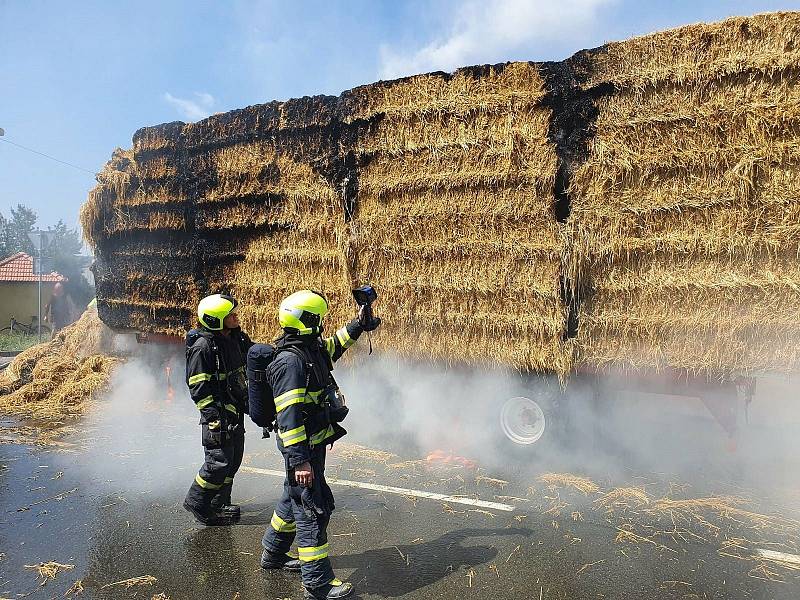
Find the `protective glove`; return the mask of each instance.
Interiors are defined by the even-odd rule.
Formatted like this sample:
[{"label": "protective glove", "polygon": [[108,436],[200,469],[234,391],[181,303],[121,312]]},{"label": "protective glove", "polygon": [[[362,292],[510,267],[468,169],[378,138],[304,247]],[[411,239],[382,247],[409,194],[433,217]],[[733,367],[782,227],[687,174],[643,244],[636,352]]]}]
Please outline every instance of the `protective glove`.
[{"label": "protective glove", "polygon": [[202,443],[204,447],[213,448],[221,446],[223,442],[223,427],[220,420],[215,420],[203,425],[202,438]]},{"label": "protective glove", "polygon": [[215,404],[213,404],[200,409],[201,417],[200,424],[209,424],[215,421],[219,422],[223,420],[219,409]]},{"label": "protective glove", "polygon": [[381,318],[373,316],[371,305],[365,305],[360,308],[358,316],[358,320],[361,327],[364,331],[369,332],[378,328],[381,323]]}]

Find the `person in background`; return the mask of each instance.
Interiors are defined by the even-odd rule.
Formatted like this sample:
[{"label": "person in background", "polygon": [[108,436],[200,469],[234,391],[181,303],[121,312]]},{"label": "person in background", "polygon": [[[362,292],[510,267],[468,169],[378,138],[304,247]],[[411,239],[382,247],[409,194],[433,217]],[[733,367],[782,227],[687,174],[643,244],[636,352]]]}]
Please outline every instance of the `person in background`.
[{"label": "person in background", "polygon": [[71,300],[65,290],[63,284],[59,282],[55,284],[50,301],[45,308],[45,321],[50,323],[53,334],[70,324],[74,321],[74,311]]}]

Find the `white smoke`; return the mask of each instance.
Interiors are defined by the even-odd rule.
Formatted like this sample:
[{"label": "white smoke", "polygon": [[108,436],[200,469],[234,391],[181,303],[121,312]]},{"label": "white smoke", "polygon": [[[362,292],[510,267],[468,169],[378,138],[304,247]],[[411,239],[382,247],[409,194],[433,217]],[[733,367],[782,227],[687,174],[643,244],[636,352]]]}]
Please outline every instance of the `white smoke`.
[{"label": "white smoke", "polygon": [[[795,402],[797,383],[765,380],[746,412],[742,396],[722,391],[738,421],[738,434],[731,439],[699,399],[686,396],[684,390],[660,388],[661,394],[624,391],[625,382],[601,382],[599,397],[586,383],[574,377],[563,395],[555,378],[528,377],[511,370],[446,367],[431,363],[420,364],[377,353],[338,364],[335,373],[351,411],[343,424],[350,434],[343,440],[393,452],[402,460],[423,458],[438,449],[472,460],[486,472],[518,482],[530,481],[542,471],[570,471],[613,485],[632,481],[683,481],[711,492],[754,490],[753,496],[795,497],[800,489],[798,462],[800,455],[800,405]],[[110,391],[87,419],[88,436],[95,450],[90,463],[82,466],[89,474],[137,494],[147,492],[179,501],[203,459],[197,412],[185,388],[183,350],[142,346],[114,375]],[[521,447],[505,438],[500,425],[500,410],[505,400],[517,396],[558,399],[558,408],[542,403],[548,414],[548,426],[541,441]],[[280,468],[281,460],[273,439],[260,440],[260,430],[248,420],[246,453],[258,455],[257,463]],[[171,366],[172,398],[168,394],[166,366]],[[143,491],[141,481],[158,482],[152,483]]]},{"label": "white smoke", "polygon": [[[537,472],[558,470],[577,472],[608,482],[630,481],[631,477],[694,482],[697,486],[769,489],[777,496],[800,492],[800,476],[797,469],[800,455],[800,438],[795,434],[800,420],[800,405],[793,401],[797,386],[766,379],[751,405],[746,408],[742,394],[730,389],[714,390],[737,419],[735,436],[731,436],[694,393],[679,385],[656,381],[646,390],[630,390],[630,381],[605,379],[592,383],[574,376],[563,393],[555,378],[526,376],[511,370],[454,369],[432,364],[422,365],[374,354],[337,367],[336,376],[347,398],[350,414],[344,424],[350,434],[347,439],[419,459],[437,448],[475,461],[482,467],[525,479]],[[500,410],[506,399],[523,395],[540,401],[548,416],[548,426],[541,440],[529,446],[516,445],[505,437],[500,426]]]}]

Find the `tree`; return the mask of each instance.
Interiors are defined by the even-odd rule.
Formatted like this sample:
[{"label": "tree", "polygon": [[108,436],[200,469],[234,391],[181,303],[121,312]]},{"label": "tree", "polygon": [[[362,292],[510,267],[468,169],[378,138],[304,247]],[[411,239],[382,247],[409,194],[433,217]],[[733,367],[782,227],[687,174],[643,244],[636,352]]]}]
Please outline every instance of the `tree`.
[{"label": "tree", "polygon": [[61,219],[53,228],[49,230],[50,235],[50,241],[47,247],[43,249],[43,254],[56,260],[66,260],[68,263],[67,257],[74,257],[80,253],[82,246],[79,235],[76,230],[72,230],[67,227]]},{"label": "tree", "polygon": [[8,256],[13,253],[9,250],[8,236],[8,222],[2,213],[0,213],[0,260]]},{"label": "tree", "polygon": [[79,306],[85,306],[94,297],[94,290],[84,277],[82,273],[86,262],[86,257],[79,256],[82,246],[80,237],[77,230],[69,228],[61,220],[51,229],[52,237],[47,247],[43,249],[44,256],[50,259],[51,268],[67,277],[69,281],[64,284],[65,290]]},{"label": "tree", "polygon": [[28,237],[28,233],[32,231],[37,219],[36,213],[31,209],[20,204],[15,208],[11,208],[11,218],[7,225],[6,243],[9,254],[22,251],[35,256],[36,250]]}]

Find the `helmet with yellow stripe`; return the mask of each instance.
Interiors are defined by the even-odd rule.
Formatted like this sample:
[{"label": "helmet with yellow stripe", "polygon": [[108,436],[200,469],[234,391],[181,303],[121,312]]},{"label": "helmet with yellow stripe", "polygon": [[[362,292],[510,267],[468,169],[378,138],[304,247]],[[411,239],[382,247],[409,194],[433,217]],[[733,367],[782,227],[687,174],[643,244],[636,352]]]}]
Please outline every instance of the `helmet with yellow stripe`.
[{"label": "helmet with yellow stripe", "polygon": [[287,333],[296,333],[302,335],[319,335],[322,331],[322,320],[329,310],[328,303],[322,294],[309,290],[302,290],[292,294],[282,301],[279,308],[279,324]]},{"label": "helmet with yellow stripe", "polygon": [[197,310],[198,320],[203,326],[212,331],[221,331],[223,328],[223,322],[228,315],[236,311],[239,302],[231,296],[226,294],[214,294],[204,298],[199,302]]}]

